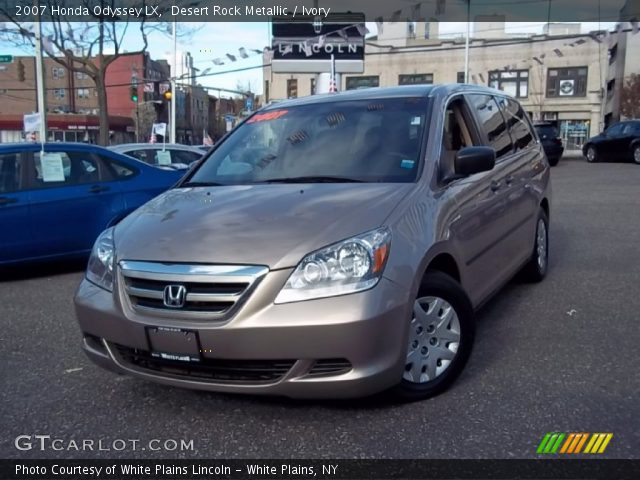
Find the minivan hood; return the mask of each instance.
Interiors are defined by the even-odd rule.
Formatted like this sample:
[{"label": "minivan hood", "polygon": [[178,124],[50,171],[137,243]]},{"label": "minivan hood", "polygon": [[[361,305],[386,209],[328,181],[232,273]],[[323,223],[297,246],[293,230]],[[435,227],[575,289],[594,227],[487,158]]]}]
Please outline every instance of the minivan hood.
[{"label": "minivan hood", "polygon": [[294,267],[307,254],[325,246],[378,227],[415,184],[348,184],[323,184],[278,184],[183,188],[170,190],[152,200],[134,212],[119,224],[114,234],[117,259],[165,262],[266,265],[272,269]]}]

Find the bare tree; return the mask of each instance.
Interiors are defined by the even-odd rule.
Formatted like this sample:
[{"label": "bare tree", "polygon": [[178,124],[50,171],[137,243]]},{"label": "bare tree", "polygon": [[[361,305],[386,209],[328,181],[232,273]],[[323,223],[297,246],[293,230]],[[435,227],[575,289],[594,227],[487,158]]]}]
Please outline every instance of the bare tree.
[{"label": "bare tree", "polygon": [[625,81],[620,94],[620,115],[629,118],[640,118],[640,102],[638,102],[638,98],[640,98],[640,74],[631,74]]},{"label": "bare tree", "polygon": [[[100,131],[99,140],[100,145],[109,145],[108,101],[105,80],[108,67],[121,56],[127,53],[123,48],[126,33],[132,28],[138,29],[142,43],[141,53],[147,51],[149,34],[153,31],[170,32],[168,24],[159,22],[146,22],[144,17],[133,19],[118,17],[114,18],[90,14],[96,21],[71,23],[67,17],[49,15],[42,25],[43,31],[42,35],[44,50],[49,57],[69,71],[83,73],[93,80],[97,93]],[[22,22],[12,13],[0,7],[0,18],[9,20],[0,24],[0,42],[5,41],[15,46],[34,49],[35,43],[35,24],[31,22]],[[112,6],[112,0],[101,0],[101,6]],[[140,7],[145,8],[146,0],[141,0]]]}]

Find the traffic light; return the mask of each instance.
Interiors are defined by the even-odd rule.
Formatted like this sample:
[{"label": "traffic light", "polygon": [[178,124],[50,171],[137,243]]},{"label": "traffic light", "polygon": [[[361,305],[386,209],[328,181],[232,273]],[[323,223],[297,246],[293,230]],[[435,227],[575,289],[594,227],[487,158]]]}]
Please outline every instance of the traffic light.
[{"label": "traffic light", "polygon": [[19,60],[17,64],[17,73],[18,79],[21,83],[25,81],[25,67],[21,60]]},{"label": "traffic light", "polygon": [[170,89],[163,93],[163,97],[166,101],[170,101],[172,98],[172,93]]},{"label": "traffic light", "polygon": [[132,85],[130,88],[130,96],[131,100],[135,103],[138,103],[138,90],[137,86]]}]

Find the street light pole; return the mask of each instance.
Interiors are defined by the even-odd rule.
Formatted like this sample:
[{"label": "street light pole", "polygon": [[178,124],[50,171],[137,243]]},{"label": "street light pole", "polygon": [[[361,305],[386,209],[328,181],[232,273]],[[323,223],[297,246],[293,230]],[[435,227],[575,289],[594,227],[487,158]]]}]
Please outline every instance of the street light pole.
[{"label": "street light pole", "polygon": [[172,94],[170,102],[170,143],[176,143],[176,98],[177,94],[176,89],[176,79],[178,70],[177,63],[177,23],[174,18],[172,31],[173,41],[173,54],[174,58],[173,65],[174,71],[171,77],[171,92]]},{"label": "street light pole", "polygon": [[47,141],[46,134],[46,127],[47,123],[46,118],[46,103],[44,79],[43,60],[42,56],[41,27],[40,17],[39,13],[36,24],[35,35],[36,67],[37,106],[38,111],[40,115],[40,127],[39,132],[41,145],[42,144]]},{"label": "street light pole", "polygon": [[465,55],[464,78],[464,82],[468,84],[469,70],[469,55],[470,21],[470,1],[472,0],[467,0],[467,22],[465,44]]}]

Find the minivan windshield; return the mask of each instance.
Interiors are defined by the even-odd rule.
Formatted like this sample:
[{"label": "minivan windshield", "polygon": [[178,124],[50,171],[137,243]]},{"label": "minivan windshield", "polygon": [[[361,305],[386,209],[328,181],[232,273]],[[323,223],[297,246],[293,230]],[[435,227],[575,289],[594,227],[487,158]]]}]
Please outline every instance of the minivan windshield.
[{"label": "minivan windshield", "polygon": [[426,126],[427,99],[423,97],[397,97],[389,98],[327,102],[270,109],[256,113],[235,130],[203,163],[184,186],[226,185],[265,183],[387,182],[411,182],[416,180],[419,164],[421,145]]}]

